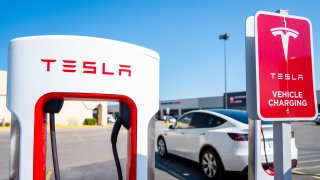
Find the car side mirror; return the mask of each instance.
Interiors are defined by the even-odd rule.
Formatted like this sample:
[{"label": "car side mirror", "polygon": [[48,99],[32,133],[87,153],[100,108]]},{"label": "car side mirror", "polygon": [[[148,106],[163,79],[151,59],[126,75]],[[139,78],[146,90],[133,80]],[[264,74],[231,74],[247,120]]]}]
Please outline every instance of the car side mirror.
[{"label": "car side mirror", "polygon": [[167,127],[170,129],[174,129],[173,125],[171,124]]}]

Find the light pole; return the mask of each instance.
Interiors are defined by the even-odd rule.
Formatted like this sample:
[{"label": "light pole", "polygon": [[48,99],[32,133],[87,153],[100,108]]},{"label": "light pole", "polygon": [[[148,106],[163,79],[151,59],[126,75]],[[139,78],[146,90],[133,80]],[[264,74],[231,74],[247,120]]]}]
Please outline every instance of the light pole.
[{"label": "light pole", "polygon": [[227,73],[226,69],[227,71],[226,60],[226,40],[228,40],[230,36],[226,33],[225,34],[219,35],[219,39],[222,40],[224,40],[224,67],[225,83],[225,98],[224,96],[225,100],[225,109],[229,108],[227,106]]}]

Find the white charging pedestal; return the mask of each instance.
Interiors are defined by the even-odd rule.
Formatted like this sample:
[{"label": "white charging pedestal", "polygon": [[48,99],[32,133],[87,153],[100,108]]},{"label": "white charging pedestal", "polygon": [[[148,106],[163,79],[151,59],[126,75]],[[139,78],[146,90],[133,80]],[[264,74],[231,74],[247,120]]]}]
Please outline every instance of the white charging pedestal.
[{"label": "white charging pedestal", "polygon": [[159,108],[159,55],[154,51],[138,46],[122,42],[98,38],[75,36],[36,36],[13,39],[10,43],[9,52],[8,87],[7,106],[13,115],[11,133],[10,175],[10,179],[39,180],[45,179],[46,167],[46,126],[45,115],[43,111],[43,106],[49,99],[106,100],[114,100],[125,103],[129,106],[131,122],[128,132],[128,142],[127,179],[133,180],[138,179],[154,179],[154,116]]}]

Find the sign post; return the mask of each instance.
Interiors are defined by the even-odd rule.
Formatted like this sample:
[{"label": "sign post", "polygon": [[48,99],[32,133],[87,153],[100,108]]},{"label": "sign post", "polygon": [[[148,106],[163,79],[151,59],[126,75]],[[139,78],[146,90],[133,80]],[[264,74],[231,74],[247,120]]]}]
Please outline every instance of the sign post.
[{"label": "sign post", "polygon": [[246,42],[245,40],[246,48],[246,77],[247,81],[246,85],[247,99],[246,103],[247,105],[247,110],[249,118],[248,122],[249,122],[249,148],[248,171],[248,180],[273,180],[273,176],[269,173],[264,170],[262,166],[261,149],[261,121],[258,116],[257,113],[256,78],[256,72],[255,49],[255,45],[254,38],[255,40],[254,31],[254,16],[247,17],[246,26]]},{"label": "sign post", "polygon": [[274,121],[273,124],[273,128],[274,156],[274,179],[277,180],[292,180],[292,173],[291,152],[291,123],[289,122],[280,122]]},{"label": "sign post", "polygon": [[[249,17],[247,21],[246,40],[247,76],[247,101],[249,118],[254,120],[259,119],[265,121],[273,121],[274,145],[274,179],[291,179],[291,146],[290,142],[291,138],[291,121],[308,120],[313,120],[318,115],[315,89],[314,76],[312,34],[311,23],[307,18],[287,15],[289,13],[273,13],[260,11],[256,13],[253,22],[253,17]],[[257,173],[257,169],[251,170],[249,166],[249,178],[253,176],[255,180],[258,177],[250,175],[250,172]],[[255,144],[255,156],[260,155]],[[253,139],[255,143],[257,139],[256,132]],[[248,26],[248,21],[255,25]],[[251,32],[254,28],[254,33]],[[254,48],[252,45],[254,41]]]}]

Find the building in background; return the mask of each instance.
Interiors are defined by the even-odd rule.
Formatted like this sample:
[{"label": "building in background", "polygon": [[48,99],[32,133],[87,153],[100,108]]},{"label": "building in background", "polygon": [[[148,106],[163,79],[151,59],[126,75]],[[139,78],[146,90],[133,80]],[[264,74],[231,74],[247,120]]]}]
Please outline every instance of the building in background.
[{"label": "building in background", "polygon": [[[100,111],[101,124],[103,125],[107,123],[108,119],[112,122],[114,122],[114,119],[119,116],[119,107],[118,103],[113,102],[108,105],[108,101],[65,101],[63,107],[61,111],[57,116],[56,124],[61,125],[79,125],[83,124],[84,119],[87,118],[97,117]],[[211,97],[196,98],[182,99],[168,100],[164,100],[160,101],[160,108],[157,114],[156,119],[164,119],[164,116],[168,115],[172,116],[176,118],[187,112],[192,110],[203,109],[213,109],[224,108],[224,101],[225,95],[221,96]],[[6,107],[6,91],[7,71],[0,71],[0,126],[2,122],[11,122],[11,115],[10,111]],[[231,92],[227,93],[227,98],[228,108],[233,109],[239,109],[246,110],[246,94],[245,90],[240,92]],[[320,93],[319,89],[316,93],[317,94],[318,110],[320,107]]]},{"label": "building in background", "polygon": [[6,106],[6,102],[7,84],[7,72],[5,71],[0,71],[0,126],[5,125],[6,122],[10,122],[11,120],[11,114],[9,110],[8,110]]},{"label": "building in background", "polygon": [[[203,109],[212,109],[223,108],[224,104],[223,97],[221,96],[217,96],[219,97],[213,97],[195,98],[185,99],[167,100],[163,100],[159,102],[160,104],[160,109],[157,114],[157,119],[164,119],[164,117],[168,115],[176,118],[187,112],[192,110]],[[117,116],[119,112],[119,108],[118,104],[111,104],[113,105],[108,105],[109,114],[113,114],[115,118]],[[232,107],[237,108],[236,104]],[[228,97],[231,93],[228,93]],[[244,107],[238,107],[240,108],[238,109],[242,108]]]},{"label": "building in background", "polygon": [[[107,101],[78,101],[68,100],[63,102],[64,104],[60,112],[56,116],[56,125],[82,125],[85,118],[96,118],[99,125],[105,125],[107,122]],[[6,105],[7,81],[7,71],[0,71],[0,125],[7,122],[11,123],[11,112],[7,109]]]},{"label": "building in background", "polygon": [[[107,102],[105,101],[75,101],[67,100],[69,101],[65,101],[61,110],[56,116],[56,124],[59,125],[82,125],[84,121],[85,118],[96,118],[98,122],[97,121],[98,125],[103,125],[107,124]],[[103,116],[99,117],[98,107],[101,106],[101,115]],[[98,121],[101,118],[101,122]]]},{"label": "building in background", "polygon": [[[224,103],[225,93],[223,96],[211,97],[196,98],[182,99],[168,100],[164,100],[160,101],[160,108],[157,114],[157,119],[164,119],[164,117],[168,115],[176,118],[187,112],[192,110],[207,109],[224,109]],[[240,92],[227,92],[227,103],[229,109],[235,109],[246,110],[246,94],[245,90]],[[115,116],[119,113],[119,108],[117,104],[108,105],[109,113]],[[318,89],[317,94],[318,110],[320,107],[320,92]]]},{"label": "building in background", "polygon": [[160,101],[160,109],[158,113],[158,117],[161,119],[164,119],[164,116],[168,115],[172,116],[176,118],[187,112],[192,110],[203,109],[223,108],[223,97],[205,97],[203,98],[196,98],[184,99],[170,100]]},{"label": "building in background", "polygon": [[[245,110],[246,108],[246,92],[244,91],[240,92],[235,92],[227,93],[227,107],[230,109],[238,109]],[[224,94],[224,99],[226,96],[226,94]]]}]

